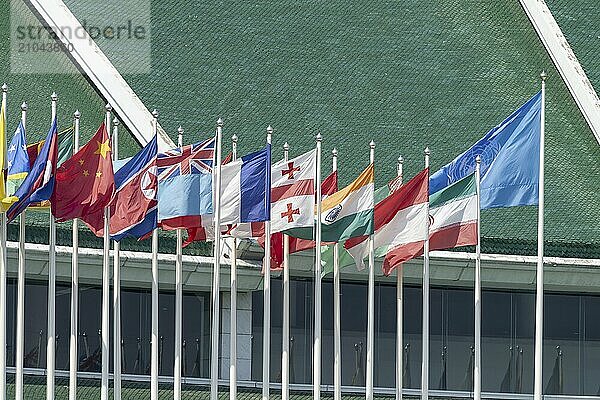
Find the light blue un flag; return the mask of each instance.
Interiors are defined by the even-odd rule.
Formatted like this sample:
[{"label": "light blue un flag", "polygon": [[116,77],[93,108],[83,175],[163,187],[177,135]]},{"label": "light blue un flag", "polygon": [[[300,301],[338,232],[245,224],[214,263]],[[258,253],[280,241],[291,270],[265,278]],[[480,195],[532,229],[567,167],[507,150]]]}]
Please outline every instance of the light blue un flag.
[{"label": "light blue un flag", "polygon": [[539,92],[500,124],[492,129],[481,139],[471,147],[451,162],[433,174],[430,179],[430,195],[471,174],[475,171],[475,159],[478,154],[481,158],[481,209],[531,205],[538,205],[539,157],[541,126],[541,92]]}]

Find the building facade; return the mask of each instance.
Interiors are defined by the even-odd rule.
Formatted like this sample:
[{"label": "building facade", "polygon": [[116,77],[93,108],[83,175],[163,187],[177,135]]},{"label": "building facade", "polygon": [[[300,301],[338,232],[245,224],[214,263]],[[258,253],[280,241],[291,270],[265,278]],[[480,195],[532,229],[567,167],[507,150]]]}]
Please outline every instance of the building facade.
[{"label": "building facade", "polygon": [[[376,140],[376,186],[383,185],[396,174],[396,159],[402,155],[407,179],[423,167],[422,150],[430,146],[432,171],[453,159],[539,90],[539,71],[548,71],[546,114],[546,259],[543,386],[546,394],[569,397],[600,396],[600,329],[596,317],[600,311],[600,239],[597,222],[600,217],[600,102],[594,88],[600,84],[599,8],[596,0],[531,0],[403,2],[375,2],[364,0],[229,2],[183,2],[172,0],[107,1],[100,3],[66,0],[30,1],[15,0],[0,3],[0,50],[9,56],[0,60],[0,76],[9,85],[7,122],[9,133],[16,127],[22,101],[28,101],[27,141],[40,140],[50,121],[50,93],[58,92],[58,125],[71,127],[74,110],[81,110],[82,144],[90,137],[104,116],[104,104],[113,101],[121,129],[119,144],[121,159],[135,154],[149,137],[148,122],[134,123],[157,107],[162,141],[174,140],[179,124],[185,128],[184,143],[197,142],[211,136],[217,117],[224,118],[224,138],[239,136],[238,154],[246,154],[264,145],[265,126],[274,125],[273,158],[281,158],[283,142],[290,142],[290,156],[312,149],[316,132],[322,132],[324,155],[338,148],[340,185],[350,182],[368,162],[368,142]],[[482,212],[483,284],[482,385],[489,398],[526,398],[532,391],[536,233],[536,208],[525,207]],[[473,259],[469,249],[432,254],[430,386],[435,397],[469,398],[473,339]],[[122,314],[124,387],[130,397],[148,398],[151,306],[149,244],[129,241],[122,244]],[[184,372],[186,397],[203,398],[209,377],[211,245],[196,244],[186,249],[184,259]],[[44,398],[46,334],[48,215],[28,212],[25,315],[26,397]],[[241,243],[238,309],[238,357],[240,388],[253,396],[262,381],[262,328],[261,252],[254,243]],[[98,398],[101,259],[101,242],[82,227],[80,238],[79,393]],[[359,397],[365,380],[366,306],[366,275],[349,269],[342,272],[342,380],[347,398]],[[292,391],[298,400],[310,390],[313,302],[312,256],[310,252],[292,256]],[[52,54],[19,53],[23,22],[49,28],[48,16],[72,28],[123,26],[140,27],[140,42],[122,42],[100,35],[92,40],[98,51],[94,56],[50,39]],[[396,279],[381,276],[379,265],[376,286],[375,386],[378,396],[391,397],[395,383]],[[407,396],[417,395],[421,379],[421,260],[405,264],[403,378]],[[69,224],[59,224],[56,309],[58,398],[66,398],[71,278],[71,233]],[[160,357],[161,393],[169,393],[173,368],[174,304],[174,236],[162,232],[160,266]],[[18,228],[10,224],[7,350],[9,363],[14,364]],[[281,325],[281,285],[277,275],[272,286],[271,372],[274,394],[280,379]],[[325,277],[323,289],[323,384],[332,384],[332,278]],[[227,386],[229,326],[228,262],[222,261],[220,367],[223,386]],[[323,170],[330,170],[330,158],[325,156]],[[9,394],[15,388],[9,370]],[[101,83],[95,74],[109,73]]]}]

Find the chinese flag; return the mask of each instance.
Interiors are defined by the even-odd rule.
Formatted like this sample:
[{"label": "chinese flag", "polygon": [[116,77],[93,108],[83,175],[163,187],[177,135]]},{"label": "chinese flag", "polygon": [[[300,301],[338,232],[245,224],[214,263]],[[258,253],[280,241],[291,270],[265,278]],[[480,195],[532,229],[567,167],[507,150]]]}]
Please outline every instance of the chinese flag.
[{"label": "chinese flag", "polygon": [[97,236],[101,236],[104,222],[102,210],[109,204],[113,197],[115,188],[110,141],[104,122],[89,142],[57,169],[55,186],[51,201],[52,213],[59,223],[76,218],[83,220]]}]

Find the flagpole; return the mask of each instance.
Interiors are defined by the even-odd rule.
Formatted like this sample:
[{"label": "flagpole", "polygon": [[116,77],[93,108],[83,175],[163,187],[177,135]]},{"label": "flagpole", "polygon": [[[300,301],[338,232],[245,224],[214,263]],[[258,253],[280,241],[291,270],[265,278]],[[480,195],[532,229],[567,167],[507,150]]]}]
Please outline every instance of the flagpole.
[{"label": "flagpole", "polygon": [[[158,357],[159,349],[159,330],[158,325],[159,309],[158,266],[158,230],[156,227],[152,232],[152,273],[151,296],[152,311],[151,326],[151,400],[158,400],[158,383],[159,361]],[[155,137],[157,133],[158,117],[158,112],[155,108],[152,113],[153,117],[153,134]]]},{"label": "flagpole", "polygon": [[[23,384],[24,350],[24,316],[25,294],[25,278],[26,280],[25,270],[25,210],[19,216],[19,246],[18,271],[17,316],[16,339],[16,355],[15,400],[23,400]],[[23,128],[26,132],[26,117],[28,106],[24,101],[21,106],[22,113],[21,118]]]},{"label": "flagpole", "polygon": [[[284,234],[283,239],[283,319],[282,323],[283,327],[282,338],[282,394],[282,400],[289,400],[289,385],[290,381],[289,371],[290,332],[290,310],[289,257],[289,236]],[[289,146],[288,142],[285,142],[283,147],[284,153],[284,160],[287,162],[289,158]]]},{"label": "flagpole", "polygon": [[544,283],[543,259],[544,247],[544,158],[545,136],[545,89],[547,74],[543,71],[540,76],[541,80],[541,116],[540,138],[539,183],[538,228],[538,246],[536,282],[536,314],[535,357],[534,400],[542,400],[542,378],[543,336],[543,317]]},{"label": "flagpole", "polygon": [[[373,393],[374,379],[373,375],[374,371],[374,327],[375,309],[374,304],[375,290],[374,286],[375,272],[375,254],[373,235],[369,235],[369,259],[368,292],[368,310],[367,333],[367,357],[366,362],[367,366],[366,373],[366,400],[373,400]],[[370,141],[370,163],[374,164],[375,149],[375,145],[374,141]]]},{"label": "flagpole", "polygon": [[[401,263],[396,267],[397,273],[397,334],[396,357],[396,400],[402,400],[403,378],[402,373],[403,375],[403,264]],[[403,158],[401,155],[397,161],[397,175],[401,185],[403,178]]]},{"label": "flagpole", "polygon": [[[78,286],[78,253],[79,249],[78,242],[78,219],[74,219],[72,229],[72,268],[70,324],[70,337],[69,360],[69,400],[76,400],[77,396],[77,380],[78,358],[78,297],[79,293]],[[74,114],[74,142],[73,155],[79,150],[80,112],[77,110]]]},{"label": "flagpole", "polygon": [[475,316],[475,342],[474,365],[474,400],[481,400],[481,250],[480,219],[480,170],[481,158],[478,154],[476,157],[476,167],[475,171],[477,198],[477,238],[476,251],[475,274],[475,302],[474,306]]},{"label": "flagpole", "polygon": [[320,400],[320,395],[321,389],[320,385],[321,381],[321,310],[322,305],[321,286],[322,275],[321,254],[321,241],[322,243],[321,220],[322,204],[321,179],[322,137],[319,132],[316,137],[316,151],[317,155],[316,170],[316,185],[315,189],[316,193],[316,213],[317,217],[316,221],[315,238],[315,286],[314,307],[315,317],[314,328],[313,361],[313,400]]},{"label": "flagpole", "polygon": [[[427,400],[429,397],[429,299],[429,287],[430,283],[429,268],[429,219],[428,217],[425,228],[424,255],[423,274],[423,278],[422,323],[422,365],[421,388],[421,400]],[[429,163],[430,151],[428,146],[424,151],[425,159],[425,168],[429,168]],[[427,214],[429,217],[429,200],[427,203]]]},{"label": "flagpole", "polygon": [[[7,286],[6,279],[7,259],[6,255],[7,249],[7,221],[6,212],[3,212],[0,217],[0,253],[0,292],[4,298],[0,302],[0,391],[0,400],[5,400],[7,395],[6,392],[6,305],[6,292]],[[4,108],[4,127],[0,127],[6,136],[6,122],[7,114],[6,110],[8,85],[3,84],[2,89],[2,105]],[[6,137],[3,137],[3,148],[4,150],[3,159],[6,160]],[[4,191],[6,194],[6,188],[5,179],[3,179]]]},{"label": "flagpole", "polygon": [[[334,296],[333,300],[334,304],[334,400],[341,400],[341,303],[340,273],[339,260],[339,245],[336,241],[333,248],[333,282]],[[338,168],[338,152],[335,147],[332,151],[332,171],[336,172]]]},{"label": "flagpole", "polygon": [[220,207],[221,191],[221,146],[223,122],[221,118],[217,119],[215,151],[215,162],[214,169],[215,173],[214,190],[214,202],[213,206],[214,218],[214,254],[212,292],[212,310],[211,333],[211,400],[218,400],[218,384],[219,362],[218,358],[219,352],[219,320],[220,306],[219,302],[220,286],[220,242],[221,238],[220,225],[220,219],[221,211]]},{"label": "flagpole", "polygon": [[[230,400],[236,400],[237,396],[237,239],[233,237],[233,247],[230,256],[231,261],[230,282],[230,372]],[[237,160],[237,145],[238,137],[234,134],[232,137],[232,157],[233,161]]]},{"label": "flagpole", "polygon": [[[55,395],[55,307],[56,285],[56,222],[53,215],[49,213],[50,218],[49,235],[49,257],[48,280],[47,339],[47,348],[46,367],[47,371],[46,382],[46,396],[47,400],[53,400]],[[52,104],[52,121],[54,122],[57,112],[57,106],[58,96],[54,92],[51,96]]]},{"label": "flagpole", "polygon": [[[264,313],[263,324],[263,381],[262,396],[263,400],[269,400],[270,380],[270,303],[271,297],[270,282],[271,256],[270,258],[271,238],[271,230],[270,215],[269,220],[265,222],[265,246],[264,269],[263,296],[264,304],[263,315]],[[267,128],[267,144],[271,144],[272,140],[273,128],[269,125]],[[271,165],[268,166],[270,174]]]},{"label": "flagpole", "polygon": [[[102,280],[102,312],[101,335],[102,346],[101,351],[102,356],[101,365],[101,400],[108,400],[109,380],[110,339],[109,330],[110,298],[110,234],[109,230],[110,214],[109,208],[105,206],[104,213],[103,242],[103,257]],[[106,130],[110,130],[111,122],[111,116],[112,108],[110,104],[105,105],[106,112],[105,123]]]},{"label": "flagpole", "polygon": [[[120,272],[120,243],[113,240],[113,329],[114,333],[113,348],[113,354],[114,400],[121,400],[122,379],[121,374],[122,374],[121,321],[121,305]],[[119,145],[118,132],[119,120],[115,117],[113,120],[112,151],[113,161],[118,161],[118,155]]]},{"label": "flagpole", "polygon": [[[174,368],[174,389],[173,394],[174,400],[181,400],[182,368],[182,334],[183,294],[182,271],[182,258],[183,230],[178,228],[176,232],[177,237],[176,250],[175,281],[175,330]],[[178,148],[183,149],[183,137],[184,129],[179,125],[178,132]]]}]

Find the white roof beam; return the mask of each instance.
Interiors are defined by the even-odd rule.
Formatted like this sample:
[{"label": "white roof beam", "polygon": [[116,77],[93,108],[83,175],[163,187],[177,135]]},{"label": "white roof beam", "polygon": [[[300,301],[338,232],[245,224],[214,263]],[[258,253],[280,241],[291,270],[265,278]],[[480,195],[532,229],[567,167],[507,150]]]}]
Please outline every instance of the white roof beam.
[{"label": "white roof beam", "polygon": [[[75,16],[61,0],[29,0],[28,3],[42,20],[43,23],[53,31],[58,39],[66,48],[73,49],[69,53],[74,63],[89,80],[102,97],[110,104],[123,123],[140,144],[144,145],[152,139],[152,121],[153,117],[151,113],[98,46],[89,36]],[[161,152],[176,146],[159,124],[158,131],[158,145]],[[82,35],[66,35],[62,33],[61,28],[73,32],[86,32]]]},{"label": "white roof beam", "polygon": [[547,5],[543,0],[519,0],[545,48],[551,58],[598,142],[600,143],[600,100],[587,76]]}]

